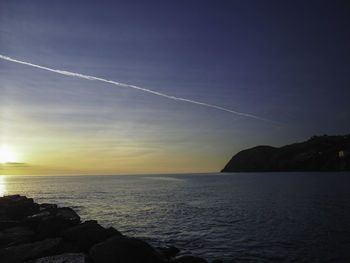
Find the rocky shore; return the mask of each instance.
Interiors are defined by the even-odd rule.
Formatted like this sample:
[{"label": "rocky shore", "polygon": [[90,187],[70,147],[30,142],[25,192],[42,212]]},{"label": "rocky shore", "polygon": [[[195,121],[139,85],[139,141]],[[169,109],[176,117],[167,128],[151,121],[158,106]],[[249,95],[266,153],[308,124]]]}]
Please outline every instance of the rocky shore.
[{"label": "rocky shore", "polygon": [[[84,263],[171,263],[206,263],[206,260],[198,257],[188,256],[177,257],[179,250],[175,247],[154,247],[140,239],[124,235],[113,227],[105,228],[93,220],[82,222],[78,214],[72,209],[68,207],[59,207],[55,204],[37,204],[30,198],[18,195],[0,197],[0,263],[7,263]],[[220,260],[216,260],[211,263],[220,263]]]}]

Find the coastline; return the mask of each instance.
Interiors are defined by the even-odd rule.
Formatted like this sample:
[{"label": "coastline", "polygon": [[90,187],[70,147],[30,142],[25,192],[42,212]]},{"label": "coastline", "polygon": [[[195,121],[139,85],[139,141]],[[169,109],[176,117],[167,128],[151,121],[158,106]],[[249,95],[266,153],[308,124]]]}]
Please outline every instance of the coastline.
[{"label": "coastline", "polygon": [[[55,204],[49,204],[45,203],[41,204],[35,203],[32,198],[28,198],[20,195],[10,195],[8,196],[0,197],[0,261],[4,263],[16,263],[25,262],[29,263],[70,262],[102,263],[113,262],[143,262],[166,263],[170,262],[179,263],[207,263],[205,259],[192,256],[185,256],[177,257],[179,249],[175,247],[154,247],[140,239],[124,235],[113,227],[105,228],[99,224],[96,220],[89,220],[82,222],[79,215],[70,207],[59,207]],[[214,260],[213,263],[223,262],[221,260]]]}]

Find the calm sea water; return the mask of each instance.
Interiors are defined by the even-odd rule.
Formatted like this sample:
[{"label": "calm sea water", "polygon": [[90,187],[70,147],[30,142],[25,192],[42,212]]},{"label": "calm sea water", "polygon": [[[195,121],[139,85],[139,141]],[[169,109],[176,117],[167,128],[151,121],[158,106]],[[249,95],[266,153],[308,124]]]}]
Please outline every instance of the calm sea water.
[{"label": "calm sea water", "polygon": [[125,234],[140,237],[156,245],[174,245],[182,249],[182,254],[193,254],[210,260],[219,258],[227,262],[350,262],[350,173],[244,173],[238,174],[137,175],[90,176],[0,176],[0,194],[20,194],[32,197],[38,202],[49,202],[72,207],[78,212],[83,219],[97,219],[103,226],[113,226]]}]

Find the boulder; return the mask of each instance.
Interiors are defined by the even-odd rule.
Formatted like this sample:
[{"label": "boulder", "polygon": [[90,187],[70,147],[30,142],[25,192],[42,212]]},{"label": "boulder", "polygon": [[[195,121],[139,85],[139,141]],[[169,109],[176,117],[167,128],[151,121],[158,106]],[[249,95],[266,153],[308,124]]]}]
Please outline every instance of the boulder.
[{"label": "boulder", "polygon": [[63,231],[61,236],[66,240],[75,243],[80,249],[84,251],[88,251],[93,245],[101,242],[115,235],[121,235],[117,230],[110,228],[111,229],[106,229],[98,224],[97,225],[97,221],[88,221],[78,225],[74,226]]},{"label": "boulder", "polygon": [[28,198],[24,196],[16,195],[11,195],[9,196],[5,196],[0,199],[0,220],[20,220],[39,211],[39,205],[35,203],[34,202],[32,198]]},{"label": "boulder", "polygon": [[208,263],[207,261],[199,257],[189,256],[183,256],[175,260],[175,263]]},{"label": "boulder", "polygon": [[71,208],[67,207],[62,207],[64,208],[58,208],[54,210],[55,212],[55,216],[59,217],[67,221],[70,221],[76,223],[80,223],[80,218],[78,214]]},{"label": "boulder", "polygon": [[4,229],[14,227],[19,225],[20,223],[20,221],[16,220],[0,220],[0,231]]},{"label": "boulder", "polygon": [[42,223],[43,222],[49,218],[52,217],[49,211],[43,211],[42,212],[36,213],[32,215],[28,216],[24,219],[19,222],[20,224],[28,227],[35,230],[35,232],[38,232],[38,229],[39,227]]},{"label": "boulder", "polygon": [[[61,232],[68,228],[80,224],[80,218],[73,209],[66,207],[64,208],[58,208],[53,210],[48,213],[50,214],[44,214],[48,211],[41,212],[42,216],[37,215],[37,218],[34,218],[34,221],[37,222],[36,233],[37,231],[37,237],[39,240],[44,238],[51,237],[59,236]],[[33,217],[30,219],[33,220]]]},{"label": "boulder", "polygon": [[176,257],[176,256],[180,251],[179,249],[173,246],[169,246],[171,247],[157,247],[156,250],[168,261]]},{"label": "boulder", "polygon": [[54,238],[52,239],[48,239],[37,242],[29,243],[0,249],[0,255],[1,263],[21,263],[25,261],[42,257],[58,254],[60,251],[60,247],[62,240],[59,238]]},{"label": "boulder", "polygon": [[143,263],[162,263],[167,262],[160,253],[147,243],[139,239],[123,236],[114,236],[103,242],[95,245],[91,249],[89,253],[92,259],[95,263],[113,263],[117,262],[128,263],[142,262]]},{"label": "boulder", "polygon": [[41,211],[48,210],[57,209],[58,206],[56,204],[42,203],[44,204],[39,204],[39,210]]},{"label": "boulder", "polygon": [[46,217],[50,216],[52,214],[48,211],[41,211],[41,212],[31,215],[26,218],[27,221],[39,221]]},{"label": "boulder", "polygon": [[35,233],[30,229],[27,227],[21,226],[17,226],[19,227],[14,227],[5,229],[1,231],[0,232],[0,247],[4,247],[18,244],[28,242],[30,242]]},{"label": "boulder", "polygon": [[117,235],[122,235],[119,231],[112,227],[109,227],[105,229],[109,236],[110,237]]},{"label": "boulder", "polygon": [[53,256],[44,257],[36,260],[31,261],[30,263],[84,263],[86,262],[85,257],[86,257],[85,254],[81,253],[64,253],[66,254],[62,254]]}]

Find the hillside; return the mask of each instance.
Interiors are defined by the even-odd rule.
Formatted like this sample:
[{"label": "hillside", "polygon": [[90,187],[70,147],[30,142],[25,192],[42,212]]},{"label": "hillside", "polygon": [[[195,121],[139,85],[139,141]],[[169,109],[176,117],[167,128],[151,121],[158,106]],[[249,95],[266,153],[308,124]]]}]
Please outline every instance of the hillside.
[{"label": "hillside", "polygon": [[350,135],[338,136],[325,136],[314,136],[304,142],[291,144],[279,148],[268,146],[259,146],[244,150],[236,154],[227,164],[221,172],[256,172],[279,171],[350,171]]}]

